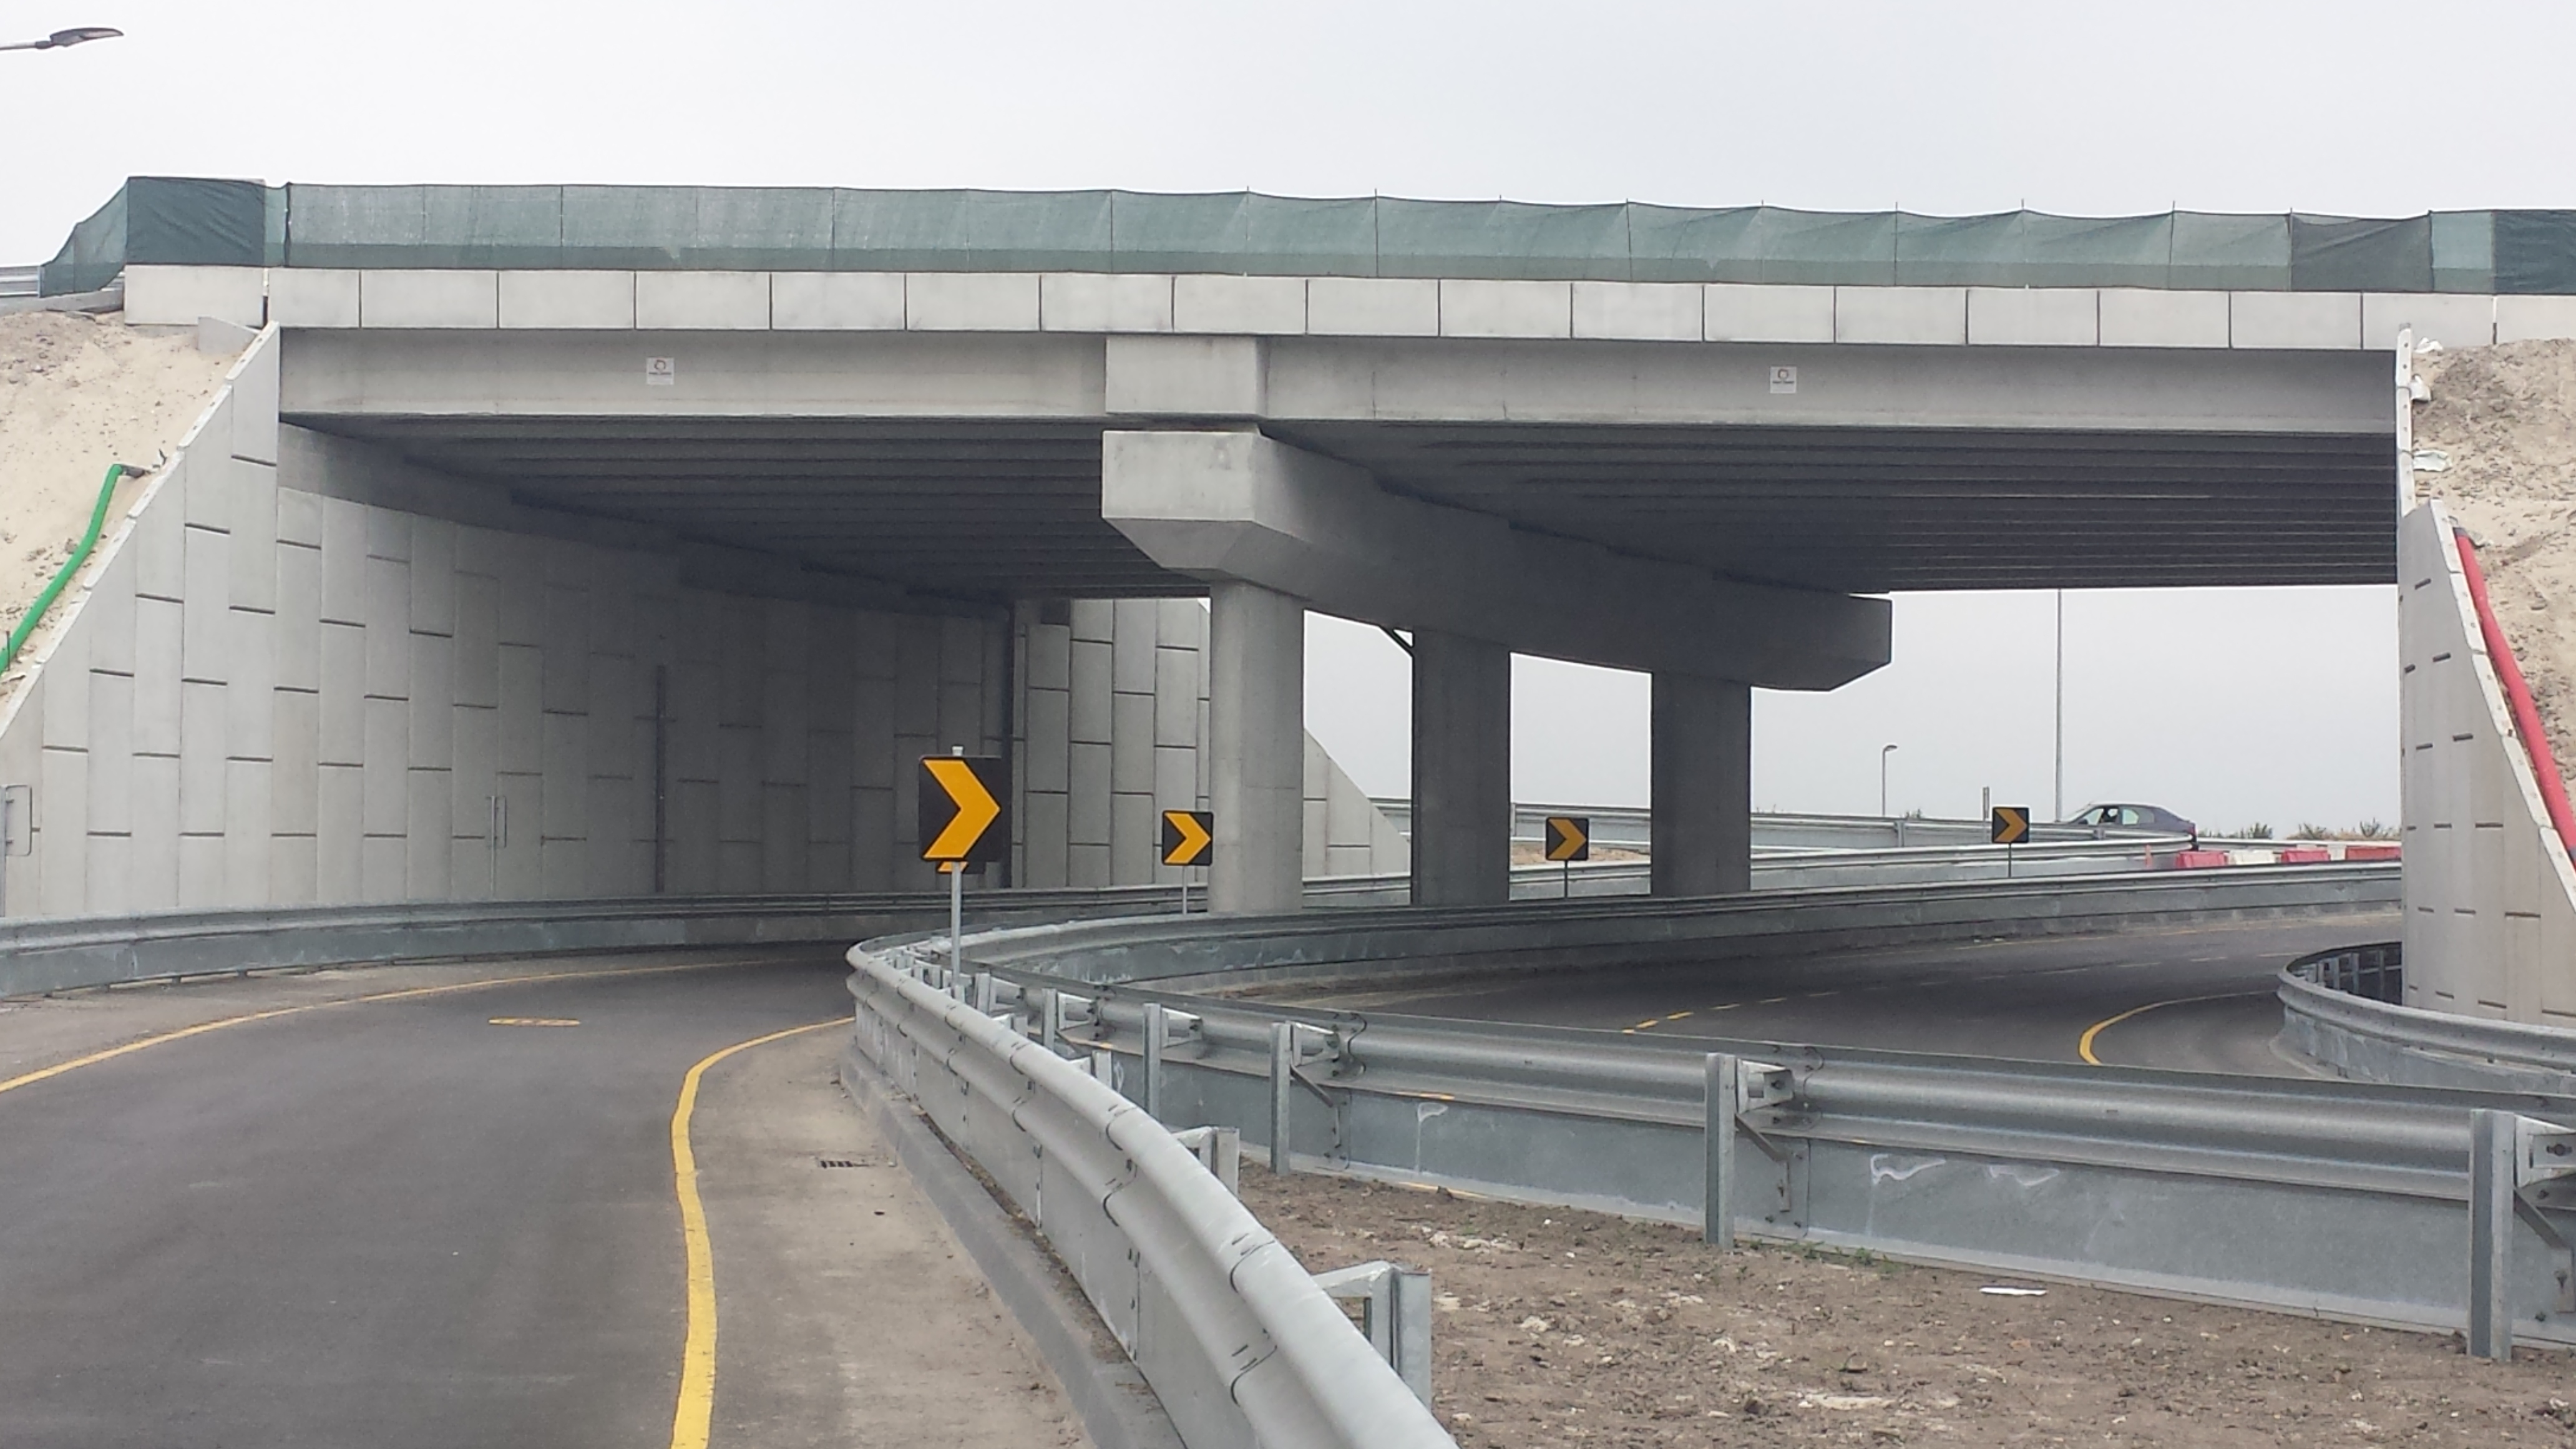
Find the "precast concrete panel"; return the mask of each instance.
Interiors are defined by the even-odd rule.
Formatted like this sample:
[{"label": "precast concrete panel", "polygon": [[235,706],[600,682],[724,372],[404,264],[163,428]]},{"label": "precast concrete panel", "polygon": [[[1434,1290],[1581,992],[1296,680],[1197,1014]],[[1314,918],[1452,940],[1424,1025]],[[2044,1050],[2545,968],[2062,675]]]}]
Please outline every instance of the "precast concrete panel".
[{"label": "precast concrete panel", "polygon": [[2361,296],[2354,292],[2254,292],[2230,292],[2230,346],[2240,349],[2318,349],[2351,350],[2361,347]]},{"label": "precast concrete panel", "polygon": [[[136,554],[134,590],[137,595],[177,601],[185,590],[185,529],[181,499],[182,477],[172,475],[161,480],[135,504],[136,517],[128,545]],[[167,508],[151,507],[166,492],[174,506]]]},{"label": "precast concrete panel", "polygon": [[267,315],[270,322],[289,328],[352,329],[361,326],[360,273],[350,269],[283,267],[270,270],[267,279]]},{"label": "precast concrete panel", "polygon": [[916,331],[1037,331],[1040,325],[1040,278],[1035,274],[991,273],[918,273],[906,273],[906,329]]},{"label": "precast concrete panel", "polygon": [[361,323],[366,329],[492,329],[498,326],[498,273],[490,270],[367,270],[360,277]]},{"label": "precast concrete panel", "polygon": [[269,853],[269,889],[271,902],[280,905],[306,905],[319,903],[319,841],[314,835],[281,835],[271,837]]},{"label": "precast concrete panel", "polygon": [[87,811],[88,758],[85,751],[47,747],[40,751],[37,786],[40,871],[36,890],[40,914],[55,916],[79,915],[88,909],[87,847],[90,838]]},{"label": "precast concrete panel", "polygon": [[1087,273],[1048,273],[1040,278],[1040,327],[1046,331],[1085,333],[1165,333],[1173,330],[1173,280],[1170,276]]},{"label": "precast concrete panel", "polygon": [[772,274],[770,290],[770,325],[773,330],[871,330],[902,331],[905,326],[905,279],[901,273],[838,272],[781,272]]},{"label": "precast concrete panel", "polygon": [[84,788],[86,831],[95,834],[130,834],[133,828],[131,759],[134,753],[134,681],[124,676],[96,674],[91,677],[91,728],[82,757],[86,774]]},{"label": "precast concrete panel", "polygon": [[1572,336],[1572,298],[1570,282],[1444,279],[1440,283],[1442,336],[1478,338],[1567,338]]},{"label": "precast concrete panel", "polygon": [[[168,599],[137,599],[136,673],[132,676],[133,702],[133,743],[138,752],[175,755],[177,751],[177,724],[182,674],[184,606]],[[94,674],[94,681],[112,677]]]},{"label": "precast concrete panel", "polygon": [[2494,298],[2496,343],[2576,338],[2576,296],[2513,295]]},{"label": "precast concrete panel", "polygon": [[313,835],[319,828],[319,777],[322,766],[320,743],[320,696],[310,691],[279,689],[272,702],[271,827],[279,835]]},{"label": "precast concrete panel", "polygon": [[92,671],[92,651],[87,631],[74,628],[58,636],[44,662],[39,678],[47,682],[34,709],[42,749],[79,751],[87,749],[91,735],[92,701],[96,677]]},{"label": "precast concrete panel", "polygon": [[364,756],[361,778],[363,792],[361,826],[363,833],[373,836],[395,836],[407,834],[409,742],[407,701],[371,698],[363,703]]},{"label": "precast concrete panel", "polygon": [[359,855],[361,847],[364,794],[360,766],[325,764],[319,769],[316,900],[325,903],[350,903],[361,900],[363,889]]},{"label": "precast concrete panel", "polygon": [[634,323],[638,330],[696,331],[768,330],[771,321],[770,274],[765,272],[701,271],[645,271],[634,274]]},{"label": "precast concrete panel", "polygon": [[274,707],[276,689],[275,616],[236,608],[228,612],[233,665],[226,695],[225,749],[228,758],[267,760],[272,754]]},{"label": "precast concrete panel", "polygon": [[1650,341],[1702,341],[1704,325],[1704,295],[1701,286],[1691,284],[1578,281],[1572,283],[1572,337]]},{"label": "precast concrete panel", "polygon": [[231,482],[234,497],[228,524],[231,541],[226,552],[229,570],[225,599],[232,608],[273,612],[277,607],[277,493],[273,466],[235,460]]},{"label": "precast concrete panel", "polygon": [[638,275],[628,271],[532,271],[504,270],[497,275],[497,318],[500,328],[530,330],[595,329],[634,329],[638,322]]},{"label": "precast concrete panel", "polygon": [[1266,359],[1262,343],[1250,337],[1179,337],[1163,338],[1114,336],[1105,339],[1103,401],[1110,414],[1185,417],[1253,417],[1264,413],[1267,398]]},{"label": "precast concrete panel", "polygon": [[1306,332],[1313,335],[1394,336],[1429,337],[1440,335],[1440,283],[1434,279],[1390,278],[1314,278],[1306,281]]},{"label": "precast concrete panel", "polygon": [[1835,341],[1845,343],[1921,345],[1964,345],[1967,341],[1967,289],[1963,287],[1864,287],[1842,286],[1835,288]]},{"label": "precast concrete panel", "polygon": [[1160,831],[1157,801],[1149,791],[1115,793],[1112,802],[1111,880],[1116,884],[1147,883],[1156,878]]},{"label": "precast concrete panel", "polygon": [[2490,345],[2495,339],[2495,297],[2448,294],[2370,294],[2363,295],[2362,347],[2383,351],[2396,347],[2400,329],[2410,329],[2418,345],[2429,341],[2450,348]]},{"label": "precast concrete panel", "polygon": [[445,900],[453,897],[452,788],[448,770],[414,767],[406,775],[405,897],[415,900]]},{"label": "precast concrete panel", "polygon": [[264,759],[233,759],[225,762],[224,842],[222,904],[240,907],[264,905],[271,900],[270,858],[275,825],[272,810],[272,763]]},{"label": "precast concrete panel", "polygon": [[1969,288],[1967,341],[1973,345],[2054,346],[2093,346],[2099,342],[2099,293],[2092,289],[1988,288]]},{"label": "precast concrete panel", "polygon": [[97,571],[87,592],[77,602],[76,615],[81,621],[81,631],[89,638],[89,667],[109,672],[131,674],[134,670],[136,613],[134,589],[135,557],[131,550],[119,550]]},{"label": "precast concrete panel", "polygon": [[130,325],[193,325],[206,316],[250,328],[262,327],[267,320],[267,272],[256,267],[130,265],[124,269],[124,320]]},{"label": "precast concrete panel", "polygon": [[1113,698],[1111,745],[1112,768],[1111,785],[1114,792],[1150,794],[1154,787],[1154,729],[1156,700],[1152,694],[1114,693]]},{"label": "precast concrete panel", "polygon": [[280,426],[278,419],[279,349],[273,344],[252,346],[228,371],[224,400],[229,406],[231,455],[238,460],[274,467],[279,460]]},{"label": "precast concrete panel", "polygon": [[229,675],[227,614],[230,583],[227,534],[193,527],[183,530],[185,584],[180,609],[182,637],[181,659],[182,679],[221,684]]},{"label": "precast concrete panel", "polygon": [[1285,277],[1204,275],[1179,275],[1173,280],[1173,324],[1175,332],[1253,336],[1299,334],[1307,329],[1307,284],[1302,278]]},{"label": "precast concrete panel", "polygon": [[1702,340],[1712,342],[1786,343],[1832,343],[1835,335],[1835,289],[1829,286],[1732,284],[1714,283],[1702,287]]},{"label": "precast concrete panel", "polygon": [[182,686],[178,780],[177,827],[184,834],[220,835],[225,829],[225,686],[218,683],[187,683]]}]

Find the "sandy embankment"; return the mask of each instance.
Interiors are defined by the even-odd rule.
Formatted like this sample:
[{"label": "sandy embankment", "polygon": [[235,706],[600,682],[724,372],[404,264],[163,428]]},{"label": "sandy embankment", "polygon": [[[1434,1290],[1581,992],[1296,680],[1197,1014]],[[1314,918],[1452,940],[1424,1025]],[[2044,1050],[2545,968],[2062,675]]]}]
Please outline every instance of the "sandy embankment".
[{"label": "sandy embankment", "polygon": [[2500,621],[2534,692],[2555,755],[2563,769],[2576,766],[2576,341],[2536,341],[2427,353],[2417,360],[2431,395],[2414,408],[2419,487],[2442,499],[2479,545],[2479,558]]},{"label": "sandy embankment", "polygon": [[[86,528],[105,468],[114,461],[154,467],[173,449],[216,391],[233,358],[199,352],[191,335],[147,333],[81,314],[41,311],[0,315],[0,627],[13,628],[66,559]],[[130,478],[119,485],[116,508],[126,507],[141,484]]]}]

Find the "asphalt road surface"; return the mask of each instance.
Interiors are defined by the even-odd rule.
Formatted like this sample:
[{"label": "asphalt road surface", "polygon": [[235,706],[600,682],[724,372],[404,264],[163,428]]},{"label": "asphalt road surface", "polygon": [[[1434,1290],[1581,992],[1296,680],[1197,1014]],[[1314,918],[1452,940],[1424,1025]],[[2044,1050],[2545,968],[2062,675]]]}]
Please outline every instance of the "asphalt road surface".
[{"label": "asphalt road surface", "polygon": [[[671,1142],[675,1100],[690,1066],[727,1046],[812,1022],[836,1023],[732,1056],[708,1069],[695,1122],[723,1336],[712,1391],[715,1443],[842,1444],[889,1398],[934,1412],[945,1359],[977,1367],[980,1423],[915,1424],[890,1442],[1057,1444],[1079,1438],[979,1280],[831,1082],[849,1001],[837,956],[809,952],[721,964],[690,957],[379,970],[109,993],[0,1008],[0,1446],[58,1446],[656,1446],[673,1442],[689,1308]],[[28,1079],[91,1052],[250,1012],[276,1012]]]},{"label": "asphalt road surface", "polygon": [[2302,1075],[2309,1069],[2273,1046],[2281,1021],[2272,979],[2281,965],[2315,950],[2393,938],[2399,923],[2392,913],[2222,925],[2158,932],[1941,945],[1550,977],[1511,977],[1365,994],[1331,989],[1281,998],[1386,1012],[1617,1030],[1655,1035],[1824,1044],[2060,1061],[2094,1060],[2108,1064],[2267,1075]]}]

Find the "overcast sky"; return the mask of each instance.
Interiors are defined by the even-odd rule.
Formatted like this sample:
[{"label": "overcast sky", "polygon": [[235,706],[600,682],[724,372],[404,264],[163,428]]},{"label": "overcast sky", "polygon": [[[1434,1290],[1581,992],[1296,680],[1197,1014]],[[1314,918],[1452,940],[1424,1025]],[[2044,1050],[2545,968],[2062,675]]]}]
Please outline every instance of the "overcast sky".
[{"label": "overcast sky", "polygon": [[[0,262],[40,261],[131,172],[347,182],[500,181],[1208,189],[1689,204],[2130,213],[2168,208],[2404,215],[2431,208],[2576,205],[2565,66],[2576,49],[2576,7],[2558,3],[1815,3],[1220,3],[736,4],[458,0],[427,8],[275,0],[0,0],[0,28],[31,35],[74,24],[114,24],[129,38],[64,52],[0,54],[0,133],[13,143],[0,197]],[[2067,800],[2145,797],[2217,825],[2396,818],[2392,595],[2388,589],[2076,593],[2067,605]],[[1829,697],[1762,696],[1756,708],[1756,804],[1797,809],[1874,810],[1879,746],[1892,741],[1891,803],[1944,814],[1973,811],[1980,786],[2045,809],[2050,785],[2051,603],[2046,596],[1901,597],[1891,668]],[[1516,705],[1516,793],[1531,800],[1644,800],[1644,681],[1524,660]],[[1318,620],[1310,653],[1310,723],[1371,791],[1405,788],[1401,656],[1376,633]]]}]

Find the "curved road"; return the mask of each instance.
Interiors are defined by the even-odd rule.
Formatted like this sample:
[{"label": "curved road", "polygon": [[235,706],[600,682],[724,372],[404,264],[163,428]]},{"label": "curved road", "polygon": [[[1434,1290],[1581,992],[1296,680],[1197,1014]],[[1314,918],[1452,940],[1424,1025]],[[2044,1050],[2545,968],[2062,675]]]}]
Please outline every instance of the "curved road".
[{"label": "curved road", "polygon": [[[0,1442],[12,1446],[651,1446],[693,1443],[682,1349],[707,1327],[693,1320],[674,1170],[674,1108],[689,1068],[724,1048],[803,1025],[847,1020],[846,968],[829,952],[718,960],[682,957],[364,970],[94,995],[0,1006]],[[716,1443],[841,1444],[867,1425],[905,1438],[905,1401],[970,1386],[942,1362],[987,1360],[975,1389],[1038,1406],[1001,1422],[912,1425],[947,1442],[1067,1443],[991,1304],[893,1165],[831,1083],[842,1034],[826,1026],[730,1056],[707,1069],[692,1124],[724,1330],[712,1394],[698,1394]],[[885,1335],[889,1313],[913,1327]]]},{"label": "curved road", "polygon": [[2311,1070],[2272,1045],[2281,1021],[2272,981],[2279,967],[2307,952],[2394,937],[2400,923],[2391,912],[2079,937],[1980,942],[1587,973],[1579,977],[1511,977],[1363,994],[1329,989],[1276,998],[1410,1014],[1617,1030],[1666,1036],[1825,1044],[2036,1059],[2098,1063],[2265,1075],[2302,1075]]}]

